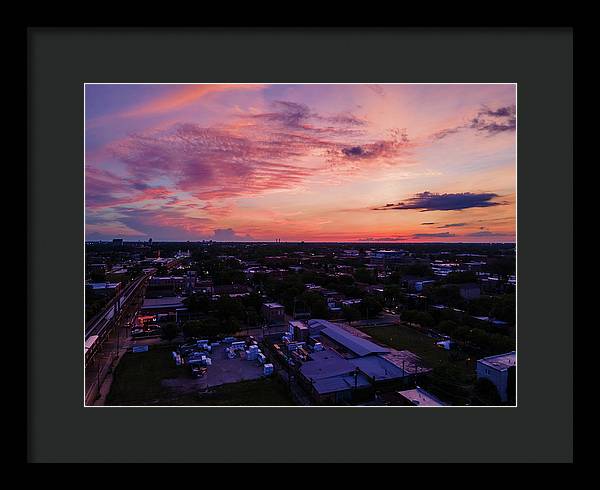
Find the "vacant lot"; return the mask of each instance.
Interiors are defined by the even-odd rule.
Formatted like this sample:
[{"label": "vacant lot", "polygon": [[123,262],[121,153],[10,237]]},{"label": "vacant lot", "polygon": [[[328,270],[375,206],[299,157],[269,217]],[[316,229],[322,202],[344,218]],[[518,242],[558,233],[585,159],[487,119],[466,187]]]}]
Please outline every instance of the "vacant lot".
[{"label": "vacant lot", "polygon": [[154,345],[149,347],[149,352],[136,353],[128,352],[123,355],[115,371],[111,388],[106,401],[106,405],[138,405],[155,404],[166,395],[166,390],[161,385],[161,380],[181,376],[184,372],[182,368],[176,366],[171,356],[172,349],[167,345]]},{"label": "vacant lot", "polygon": [[[228,384],[208,389],[201,387],[201,380],[191,379],[186,366],[176,366],[171,356],[172,347],[168,345],[152,345],[147,353],[126,353],[122,358],[115,372],[111,389],[106,401],[106,405],[269,405],[293,405],[287,394],[285,386],[273,378],[267,378]],[[180,379],[187,387],[186,391],[174,390],[170,386],[180,384],[172,382]],[[195,382],[199,382],[197,389],[192,389]]]},{"label": "vacant lot", "polygon": [[420,356],[426,364],[435,370],[426,379],[423,384],[442,399],[452,404],[468,404],[472,395],[473,385],[475,381],[475,369],[476,359],[464,359],[456,360],[452,354],[436,345],[436,339],[405,325],[381,327],[363,328],[361,330],[371,336],[374,340],[399,350],[408,350]]},{"label": "vacant lot", "polygon": [[448,352],[436,345],[436,339],[428,336],[405,325],[394,326],[374,327],[361,328],[361,330],[379,342],[399,350],[408,350],[418,355],[432,368],[441,363],[448,361]]},{"label": "vacant lot", "polygon": [[206,393],[200,393],[181,397],[178,404],[184,404],[204,406],[273,406],[294,405],[293,401],[288,394],[287,388],[281,381],[274,377],[254,380],[222,385],[211,389]]}]

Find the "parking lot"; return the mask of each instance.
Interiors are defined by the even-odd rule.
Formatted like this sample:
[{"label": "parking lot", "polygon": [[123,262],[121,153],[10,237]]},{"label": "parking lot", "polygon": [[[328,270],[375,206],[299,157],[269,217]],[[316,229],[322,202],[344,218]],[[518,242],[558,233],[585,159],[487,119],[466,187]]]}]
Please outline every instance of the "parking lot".
[{"label": "parking lot", "polygon": [[206,375],[201,378],[192,378],[188,366],[182,366],[182,376],[172,379],[166,379],[161,382],[164,387],[174,391],[188,392],[192,390],[201,390],[225,384],[257,379],[263,377],[263,366],[257,361],[251,361],[237,357],[230,360],[225,352],[226,345],[222,344],[214,348],[209,355],[212,361],[212,365],[208,367]]}]

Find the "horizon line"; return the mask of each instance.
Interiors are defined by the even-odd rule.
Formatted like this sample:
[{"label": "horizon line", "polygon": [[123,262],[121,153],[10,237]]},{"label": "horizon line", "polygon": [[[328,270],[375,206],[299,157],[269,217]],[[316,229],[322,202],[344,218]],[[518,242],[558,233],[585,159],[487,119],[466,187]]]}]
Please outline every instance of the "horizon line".
[{"label": "horizon line", "polygon": [[[397,241],[310,241],[306,240],[296,241],[260,241],[256,240],[250,241],[222,241],[210,239],[206,240],[152,240],[152,243],[215,243],[238,244],[263,244],[267,243],[280,244],[300,244],[304,243],[327,244],[375,244],[379,243],[396,244],[409,244],[413,245],[424,244],[446,244],[450,245],[463,244],[478,245],[499,244],[512,244],[516,245],[516,241],[471,242],[419,242]],[[99,239],[85,240],[85,244],[103,242],[110,243],[114,240],[123,240],[124,243],[148,243],[148,240],[129,240],[118,238],[112,239]]]}]

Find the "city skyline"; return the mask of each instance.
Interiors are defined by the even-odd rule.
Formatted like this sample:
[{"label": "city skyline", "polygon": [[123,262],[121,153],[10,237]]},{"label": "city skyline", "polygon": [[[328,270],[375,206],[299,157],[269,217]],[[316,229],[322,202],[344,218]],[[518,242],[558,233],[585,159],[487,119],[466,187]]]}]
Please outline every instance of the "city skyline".
[{"label": "city skyline", "polygon": [[411,85],[335,84],[296,85],[292,84],[87,84],[85,91],[86,154],[86,241],[112,239],[170,241],[226,241],[399,242],[515,242],[516,156],[516,88],[514,84],[415,84]]}]

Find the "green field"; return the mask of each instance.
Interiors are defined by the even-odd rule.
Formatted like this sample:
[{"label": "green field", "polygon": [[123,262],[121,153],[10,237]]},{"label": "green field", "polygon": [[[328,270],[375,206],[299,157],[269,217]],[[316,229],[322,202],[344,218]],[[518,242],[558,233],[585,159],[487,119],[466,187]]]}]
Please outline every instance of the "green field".
[{"label": "green field", "polygon": [[281,382],[274,378],[262,378],[260,379],[222,385],[218,387],[213,388],[209,394],[201,394],[198,396],[188,395],[181,398],[182,404],[205,406],[272,406],[295,405],[287,393],[287,389]]},{"label": "green field", "polygon": [[161,385],[161,380],[176,378],[187,375],[186,370],[175,365],[171,356],[172,347],[166,345],[153,345],[148,352],[138,353],[127,352],[121,359],[114,374],[114,378],[105,405],[196,405],[200,406],[249,405],[294,405],[287,393],[286,387],[273,377],[224,385],[210,389],[210,393],[188,393],[177,395]]},{"label": "green field", "polygon": [[475,359],[462,359],[458,360],[449,352],[437,346],[434,339],[408,326],[402,325],[380,327],[368,327],[360,329],[380,343],[387,345],[398,350],[408,350],[419,356],[427,366],[433,369],[432,373],[428,375],[422,384],[444,400],[452,404],[467,404],[471,396],[475,379]]},{"label": "green field", "polygon": [[181,376],[182,372],[175,364],[171,356],[171,348],[167,345],[152,345],[148,352],[138,353],[128,352],[123,355],[115,371],[111,388],[106,400],[106,405],[138,405],[157,404],[159,400],[167,395],[168,391],[161,386],[161,380]]},{"label": "green field", "polygon": [[422,333],[407,326],[401,325],[392,325],[394,326],[372,327],[361,328],[361,330],[372,337],[376,340],[398,350],[408,350],[418,355],[432,368],[449,360],[448,351],[446,351],[435,344],[436,340]]}]

